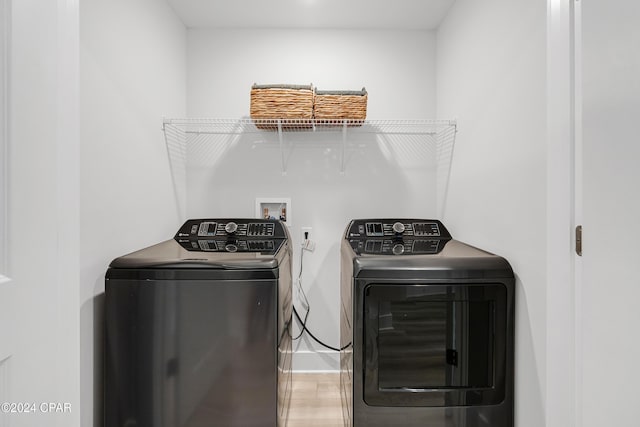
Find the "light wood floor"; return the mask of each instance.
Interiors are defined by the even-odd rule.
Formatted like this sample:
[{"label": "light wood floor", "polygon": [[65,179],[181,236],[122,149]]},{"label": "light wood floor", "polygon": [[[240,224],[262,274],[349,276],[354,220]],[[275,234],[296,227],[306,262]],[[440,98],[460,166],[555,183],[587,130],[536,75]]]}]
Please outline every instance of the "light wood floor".
[{"label": "light wood floor", "polygon": [[342,412],[339,385],[339,373],[293,373],[291,403],[287,427],[343,427]]}]

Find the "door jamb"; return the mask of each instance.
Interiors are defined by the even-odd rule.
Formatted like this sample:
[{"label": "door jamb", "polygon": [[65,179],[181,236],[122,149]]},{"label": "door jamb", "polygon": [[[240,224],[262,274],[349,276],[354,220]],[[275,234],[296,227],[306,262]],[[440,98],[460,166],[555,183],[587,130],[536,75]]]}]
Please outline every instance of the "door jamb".
[{"label": "door jamb", "polygon": [[548,0],[547,5],[547,216],[547,261],[546,388],[546,427],[581,427],[581,397],[581,345],[580,262],[575,254],[575,229],[581,214],[579,210],[581,193],[579,150],[579,69],[578,42],[580,0]]}]

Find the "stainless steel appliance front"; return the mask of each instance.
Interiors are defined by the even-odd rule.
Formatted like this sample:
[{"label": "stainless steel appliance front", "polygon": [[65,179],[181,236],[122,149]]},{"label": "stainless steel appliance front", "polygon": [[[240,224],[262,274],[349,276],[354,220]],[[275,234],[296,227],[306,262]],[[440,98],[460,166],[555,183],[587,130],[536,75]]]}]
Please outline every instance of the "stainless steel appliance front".
[{"label": "stainless steel appliance front", "polygon": [[[105,427],[190,427],[213,425],[233,427],[268,427],[285,426],[291,391],[291,291],[291,253],[286,226],[276,221],[265,221],[263,225],[269,236],[256,232],[254,237],[232,233],[204,244],[202,233],[224,228],[230,220],[196,220],[185,223],[175,238],[114,260],[106,275]],[[235,220],[243,231],[250,223],[255,229],[258,220]]]}]

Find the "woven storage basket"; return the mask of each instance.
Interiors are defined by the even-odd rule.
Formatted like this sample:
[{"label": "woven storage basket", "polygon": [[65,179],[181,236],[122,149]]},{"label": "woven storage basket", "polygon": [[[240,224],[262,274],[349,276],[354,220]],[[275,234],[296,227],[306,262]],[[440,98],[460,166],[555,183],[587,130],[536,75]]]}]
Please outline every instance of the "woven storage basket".
[{"label": "woven storage basket", "polygon": [[361,91],[316,91],[314,103],[314,117],[319,121],[351,120],[362,121],[366,119],[367,105],[368,95],[364,87]]},{"label": "woven storage basket", "polygon": [[292,120],[310,121],[313,117],[314,90],[312,85],[259,85],[253,84],[251,91],[250,116],[256,123],[256,127],[263,129],[272,129],[277,128],[277,124],[265,123],[261,121],[265,120],[275,120],[279,119]]}]

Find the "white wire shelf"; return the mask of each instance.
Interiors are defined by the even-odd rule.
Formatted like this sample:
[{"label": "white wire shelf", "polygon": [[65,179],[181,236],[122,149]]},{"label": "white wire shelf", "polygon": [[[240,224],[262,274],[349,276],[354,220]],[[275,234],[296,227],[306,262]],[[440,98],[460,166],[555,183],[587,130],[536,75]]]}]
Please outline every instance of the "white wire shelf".
[{"label": "white wire shelf", "polygon": [[172,118],[164,120],[163,127],[166,133],[168,127],[177,129],[188,134],[218,134],[227,135],[252,133],[269,131],[280,132],[340,132],[346,128],[348,132],[363,133],[413,135],[433,135],[444,130],[456,128],[456,122],[451,120],[352,120],[348,119],[340,120],[296,119],[250,119],[246,118],[238,119],[188,118]]},{"label": "white wire shelf", "polygon": [[287,175],[288,158],[294,146],[309,147],[313,143],[332,146],[337,150],[340,174],[344,174],[346,169],[347,149],[356,150],[359,145],[375,141],[390,146],[401,146],[421,150],[429,158],[428,162],[437,163],[439,193],[446,196],[457,126],[454,120],[318,120],[266,119],[256,120],[248,118],[231,119],[209,118],[164,118],[163,127],[177,200],[179,206],[185,205],[186,181],[190,163],[194,159],[217,157],[231,144],[250,143],[276,147],[280,150],[281,173]]}]

